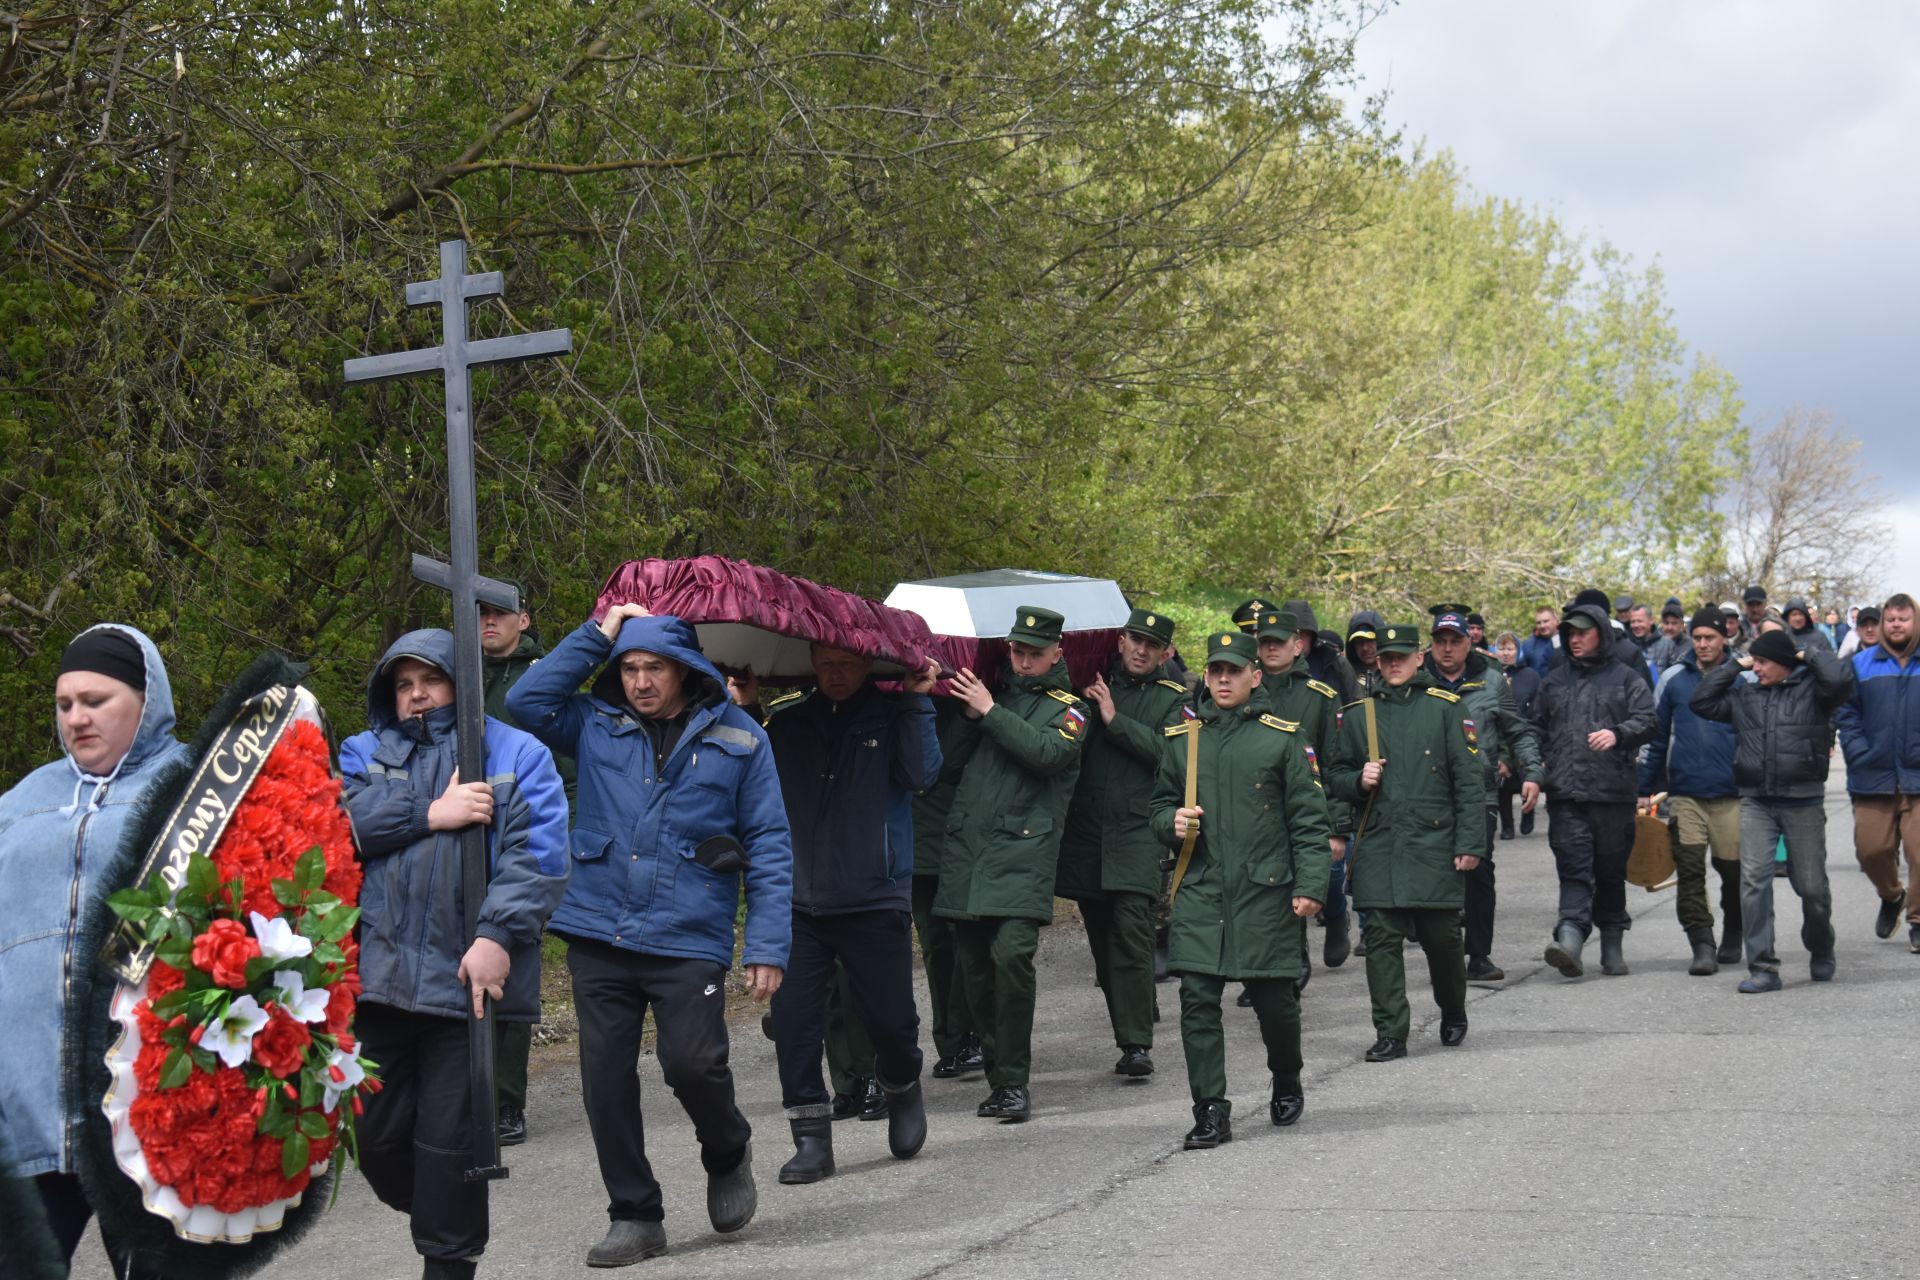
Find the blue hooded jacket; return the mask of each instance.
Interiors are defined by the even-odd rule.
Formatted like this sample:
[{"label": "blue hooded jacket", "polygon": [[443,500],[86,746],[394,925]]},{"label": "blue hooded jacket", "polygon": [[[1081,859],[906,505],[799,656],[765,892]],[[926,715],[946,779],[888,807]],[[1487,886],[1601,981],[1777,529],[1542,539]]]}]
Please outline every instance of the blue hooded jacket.
[{"label": "blue hooded jacket", "polygon": [[[727,968],[734,959],[734,923],[743,874],[715,872],[695,859],[696,848],[711,837],[732,836],[745,850],[746,922],[742,964],[786,967],[791,943],[793,858],[789,826],[773,756],[765,733],[749,714],[728,701],[720,674],[701,653],[692,627],[674,616],[628,618],[610,645],[595,622],[587,621],[521,677],[506,698],[511,715],[553,749],[570,753],[577,763],[577,808],[571,843],[574,871],[564,900],[551,921],[556,932],[651,955],[707,960]],[[617,669],[622,655],[637,651],[660,655],[688,668],[685,723],[664,759],[658,761],[648,727],[626,700]],[[593,675],[591,693],[574,692]]]},{"label": "blue hooded jacket", "polygon": [[1846,762],[1848,790],[1852,795],[1920,795],[1920,649],[1901,661],[1882,642],[1854,654],[1849,660],[1857,681],[1852,697],[1838,708],[1833,717]]},{"label": "blue hooded jacket", "polygon": [[[1644,797],[1667,791],[1674,795],[1703,799],[1737,797],[1734,770],[1736,735],[1732,724],[1704,719],[1691,709],[1691,701],[1703,677],[1692,648],[1664,672],[1655,695],[1655,731],[1639,766],[1639,790]],[[1729,663],[1734,660],[1730,650],[1722,660]]]},{"label": "blue hooded jacket", "polygon": [[[466,949],[463,883],[458,832],[430,830],[427,810],[446,790],[456,765],[455,707],[450,704],[405,721],[396,714],[394,668],[405,657],[453,670],[453,636],[443,629],[423,629],[400,636],[377,665],[368,684],[368,730],[347,739],[340,747],[343,795],[365,868],[361,894],[360,971],[365,1000],[414,1013],[454,1018],[469,1017],[470,996],[456,973]],[[489,883],[476,930],[508,951],[511,969],[495,1014],[505,1022],[539,1020],[540,934],[566,887],[567,800],[550,752],[531,735],[490,717],[485,720],[485,769],[496,807],[488,833]]]},{"label": "blue hooded jacket", "polygon": [[79,917],[87,905],[117,888],[99,881],[154,781],[187,758],[187,749],[174,738],[175,713],[167,674],[154,644],[137,629],[119,624],[101,624],[134,640],[145,658],[145,706],[132,745],[115,772],[106,778],[83,775],[69,755],[36,769],[0,798],[0,1026],[7,1030],[0,1038],[0,1163],[21,1177],[71,1170],[78,1123],[63,1097],[62,1049],[69,973],[93,958],[74,954]]}]

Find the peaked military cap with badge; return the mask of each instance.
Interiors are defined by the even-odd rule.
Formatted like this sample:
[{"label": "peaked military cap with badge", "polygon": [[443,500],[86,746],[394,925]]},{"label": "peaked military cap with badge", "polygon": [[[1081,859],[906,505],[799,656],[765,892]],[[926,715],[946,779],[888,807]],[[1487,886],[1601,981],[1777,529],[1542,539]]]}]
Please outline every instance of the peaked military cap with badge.
[{"label": "peaked military cap with badge", "polygon": [[1257,642],[1254,637],[1246,632],[1228,632],[1223,631],[1210,634],[1206,662],[1210,666],[1217,661],[1243,667],[1253,664],[1257,659]]},{"label": "peaked military cap with badge", "polygon": [[1027,644],[1037,648],[1043,648],[1060,642],[1065,620],[1062,614],[1039,606],[1023,605],[1017,608],[1014,622],[1007,636],[1008,641]]},{"label": "peaked military cap with badge", "polygon": [[1377,641],[1378,654],[1415,653],[1421,649],[1421,627],[1417,624],[1392,624],[1380,629]]},{"label": "peaked military cap with badge", "polygon": [[1285,610],[1273,610],[1264,612],[1257,617],[1254,633],[1257,639],[1291,639],[1300,629],[1297,618],[1292,612]]},{"label": "peaked military cap with badge", "polygon": [[1251,597],[1235,607],[1230,616],[1233,623],[1243,631],[1251,632],[1255,629],[1259,617],[1263,614],[1278,611],[1278,606],[1259,597]]},{"label": "peaked military cap with badge", "polygon": [[1131,612],[1123,629],[1139,636],[1150,639],[1162,644],[1171,644],[1175,628],[1173,620],[1164,615],[1135,607]]}]

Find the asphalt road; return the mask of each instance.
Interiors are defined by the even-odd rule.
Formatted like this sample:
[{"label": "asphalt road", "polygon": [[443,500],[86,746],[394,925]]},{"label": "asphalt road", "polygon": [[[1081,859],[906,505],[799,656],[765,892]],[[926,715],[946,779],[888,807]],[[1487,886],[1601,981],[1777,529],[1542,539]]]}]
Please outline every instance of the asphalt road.
[{"label": "asphalt road", "polygon": [[[741,1105],[755,1126],[760,1213],[743,1233],[719,1238],[705,1222],[703,1180],[689,1126],[649,1060],[641,1063],[650,1154],[666,1189],[670,1253],[628,1273],[680,1277],[1021,1278],[1057,1280],[1290,1274],[1342,1276],[1815,1278],[1920,1276],[1906,1228],[1917,1193],[1911,1102],[1920,1083],[1920,955],[1872,935],[1875,897],[1852,857],[1850,816],[1836,771],[1828,826],[1840,973],[1831,985],[1809,984],[1793,892],[1777,881],[1784,992],[1739,996],[1741,967],[1692,978],[1670,891],[1630,890],[1629,977],[1597,977],[1597,940],[1585,980],[1565,981],[1540,959],[1553,922],[1556,882],[1544,832],[1498,846],[1500,987],[1473,989],[1467,1044],[1441,1049],[1419,952],[1407,952],[1416,998],[1411,1056],[1387,1065],[1360,1061],[1371,1036],[1362,961],[1316,973],[1304,1002],[1307,1114],[1289,1131],[1266,1124],[1264,1062],[1251,1010],[1227,1009],[1237,1138],[1213,1153],[1177,1149],[1191,1118],[1178,1039],[1176,987],[1164,984],[1156,1076],[1134,1083],[1109,1074],[1114,1054],[1082,933],[1070,920],[1043,931],[1032,1122],[1005,1127],[972,1114],[987,1089],[979,1079],[928,1082],[931,1137],[918,1159],[891,1160],[882,1124],[836,1124],[837,1176],[811,1187],[780,1187],[773,1177],[790,1150],[769,1045],[749,1022],[733,1038]],[[604,1202],[569,1054],[535,1072],[528,1144],[508,1151],[513,1176],[495,1189],[484,1276],[585,1275],[584,1254],[605,1229]],[[403,1218],[379,1205],[356,1175],[317,1232],[271,1270],[275,1280],[370,1280],[419,1274]],[[75,1275],[108,1275],[97,1241],[87,1243]]]}]

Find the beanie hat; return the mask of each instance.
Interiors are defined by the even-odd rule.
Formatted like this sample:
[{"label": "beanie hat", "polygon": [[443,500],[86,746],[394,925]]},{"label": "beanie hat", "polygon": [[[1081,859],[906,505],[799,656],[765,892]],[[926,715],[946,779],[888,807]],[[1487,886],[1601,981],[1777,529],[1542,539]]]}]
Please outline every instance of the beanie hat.
[{"label": "beanie hat", "polygon": [[1694,614],[1688,625],[1688,634],[1703,628],[1713,630],[1723,635],[1726,631],[1724,612],[1718,608],[1704,608]]},{"label": "beanie hat", "polygon": [[146,664],[139,646],[123,632],[107,626],[95,626],[75,637],[63,651],[59,673],[91,672],[114,678],[143,694],[146,688]]},{"label": "beanie hat", "polygon": [[1800,662],[1794,641],[1783,631],[1768,631],[1757,636],[1748,647],[1750,655],[1757,658],[1765,658],[1786,666],[1794,666]]}]

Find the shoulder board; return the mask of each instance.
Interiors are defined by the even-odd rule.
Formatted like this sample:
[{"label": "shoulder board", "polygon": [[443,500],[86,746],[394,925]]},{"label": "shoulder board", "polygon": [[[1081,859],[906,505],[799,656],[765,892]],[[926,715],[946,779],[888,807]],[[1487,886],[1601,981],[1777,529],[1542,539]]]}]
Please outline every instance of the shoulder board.
[{"label": "shoulder board", "polygon": [[1201,722],[1194,720],[1188,720],[1178,724],[1165,727],[1163,731],[1164,736],[1173,737],[1184,735]]},{"label": "shoulder board", "polygon": [[1162,679],[1155,682],[1161,686],[1184,695],[1188,692],[1186,686],[1176,681],[1168,679]]},{"label": "shoulder board", "polygon": [[1464,682],[1460,687],[1461,691],[1470,690],[1476,690],[1486,688],[1485,681]]},{"label": "shoulder board", "polygon": [[1309,679],[1306,683],[1307,687],[1319,693],[1328,698],[1337,698],[1337,691],[1330,686],[1315,679]]},{"label": "shoulder board", "polygon": [[1459,703],[1462,699],[1455,693],[1436,688],[1429,688],[1425,691],[1431,696],[1442,699],[1451,703]]},{"label": "shoulder board", "polygon": [[1047,695],[1069,706],[1078,706],[1081,701],[1078,697],[1068,692],[1049,688],[1045,691]]},{"label": "shoulder board", "polygon": [[1285,720],[1273,715],[1263,713],[1259,718],[1259,722],[1269,727],[1291,733],[1298,732],[1298,723]]},{"label": "shoulder board", "polygon": [[799,689],[779,696],[771,700],[766,707],[769,712],[806,697],[811,690],[805,689]]}]

